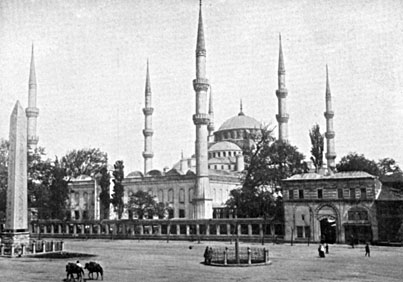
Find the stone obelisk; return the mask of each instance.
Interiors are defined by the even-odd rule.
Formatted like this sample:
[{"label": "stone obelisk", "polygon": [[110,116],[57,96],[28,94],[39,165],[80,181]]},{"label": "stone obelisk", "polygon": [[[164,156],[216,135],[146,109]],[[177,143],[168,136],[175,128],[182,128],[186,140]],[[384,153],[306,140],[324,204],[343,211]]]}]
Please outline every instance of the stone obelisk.
[{"label": "stone obelisk", "polygon": [[8,166],[8,183],[6,209],[6,220],[4,233],[2,235],[2,243],[14,249],[21,247],[23,245],[27,246],[29,243],[28,216],[27,191],[27,119],[24,110],[18,100],[10,117],[10,127],[9,140],[10,144]]}]

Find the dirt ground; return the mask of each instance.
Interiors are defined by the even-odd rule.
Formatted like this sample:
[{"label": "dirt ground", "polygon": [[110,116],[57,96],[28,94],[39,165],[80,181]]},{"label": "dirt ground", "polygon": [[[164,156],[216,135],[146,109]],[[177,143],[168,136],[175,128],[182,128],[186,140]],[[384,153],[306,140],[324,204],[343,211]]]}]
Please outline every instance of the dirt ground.
[{"label": "dirt ground", "polygon": [[[205,246],[224,246],[233,247],[233,244],[222,242],[181,242],[122,240],[65,240],[66,251],[95,254],[96,257],[88,258],[52,259],[26,258],[0,258],[0,281],[4,282],[9,281],[64,281],[66,277],[65,266],[67,262],[79,259],[82,264],[91,260],[99,262],[104,268],[104,281],[124,282],[129,281],[245,281],[402,281],[403,248],[397,247],[385,247],[371,246],[371,258],[365,257],[364,245],[360,245],[353,249],[346,245],[330,245],[329,254],[326,258],[318,258],[317,245],[278,245],[266,244],[270,252],[271,265],[252,267],[235,268],[231,267],[213,267],[202,264]],[[241,246],[258,246],[258,244],[241,243]],[[84,281],[88,280],[87,272]]]}]

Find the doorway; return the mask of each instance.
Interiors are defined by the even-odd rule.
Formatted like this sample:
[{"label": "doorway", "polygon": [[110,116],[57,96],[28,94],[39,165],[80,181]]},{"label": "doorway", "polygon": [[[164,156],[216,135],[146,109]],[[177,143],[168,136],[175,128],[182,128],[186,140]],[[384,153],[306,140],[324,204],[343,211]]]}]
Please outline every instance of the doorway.
[{"label": "doorway", "polygon": [[329,217],[325,218],[323,218],[320,222],[321,237],[321,241],[332,244],[336,242],[336,220]]}]

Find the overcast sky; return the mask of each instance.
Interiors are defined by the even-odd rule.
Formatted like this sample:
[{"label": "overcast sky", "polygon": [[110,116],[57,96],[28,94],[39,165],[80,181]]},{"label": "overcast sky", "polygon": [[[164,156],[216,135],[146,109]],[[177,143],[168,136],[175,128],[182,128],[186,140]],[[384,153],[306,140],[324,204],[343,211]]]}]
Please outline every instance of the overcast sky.
[{"label": "overcast sky", "polygon": [[[38,89],[38,127],[39,145],[46,148],[49,157],[62,156],[69,150],[87,147],[95,147],[107,152],[111,164],[120,159],[124,160],[126,173],[135,170],[143,170],[143,116],[146,61],[149,57],[153,108],[153,137],[154,167],[158,169],[172,165],[179,160],[182,149],[186,157],[194,153],[195,130],[192,119],[195,109],[195,95],[192,85],[195,74],[195,54],[198,11],[198,0],[97,1],[93,0],[62,1],[40,0],[23,1],[1,0],[0,5],[0,138],[8,138],[10,114],[17,99],[27,108],[31,42],[35,44],[35,60]],[[316,123],[325,131],[325,65],[329,65],[330,85],[333,99],[335,140],[337,160],[348,153],[355,151],[373,159],[392,157],[403,165],[402,127],[403,109],[403,1],[332,1],[204,0],[203,10],[207,55],[207,76],[213,88],[216,130],[225,120],[239,113],[239,100],[243,100],[244,113],[262,122],[276,124],[277,96],[278,33],[282,34],[288,94],[289,130],[289,141],[303,152],[309,160],[310,154],[309,129]]]}]

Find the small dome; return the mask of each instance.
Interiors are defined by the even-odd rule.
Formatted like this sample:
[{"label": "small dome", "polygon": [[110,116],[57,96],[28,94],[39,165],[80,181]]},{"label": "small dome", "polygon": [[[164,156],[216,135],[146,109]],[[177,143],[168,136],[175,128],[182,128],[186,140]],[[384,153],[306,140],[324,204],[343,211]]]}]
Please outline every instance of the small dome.
[{"label": "small dome", "polygon": [[209,152],[222,151],[242,151],[240,147],[234,143],[226,141],[221,141],[223,142],[219,142],[213,145],[209,148]]},{"label": "small dome", "polygon": [[130,173],[125,177],[130,178],[142,178],[144,176],[142,172],[138,171],[134,171]]},{"label": "small dome", "polygon": [[262,124],[255,119],[251,117],[244,115],[241,111],[238,115],[231,118],[224,122],[221,126],[218,131],[230,130],[237,129],[260,129],[261,125]]}]

